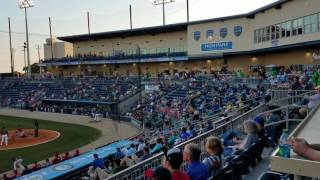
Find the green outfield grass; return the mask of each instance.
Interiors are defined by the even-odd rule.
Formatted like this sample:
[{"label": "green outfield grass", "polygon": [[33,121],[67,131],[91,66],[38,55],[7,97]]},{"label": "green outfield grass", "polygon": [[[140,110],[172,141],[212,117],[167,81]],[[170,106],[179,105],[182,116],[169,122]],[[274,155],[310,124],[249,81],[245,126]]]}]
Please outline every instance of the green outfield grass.
[{"label": "green outfield grass", "polygon": [[[12,169],[12,158],[18,156],[22,156],[24,160],[24,164],[32,164],[35,160],[40,161],[52,156],[56,153],[62,153],[78,148],[91,142],[97,139],[101,136],[101,132],[97,129],[85,126],[63,123],[54,122],[42,120],[38,120],[40,129],[45,129],[54,130],[60,132],[61,136],[57,139],[53,141],[43,144],[31,147],[13,150],[0,151],[0,173],[5,172]],[[0,116],[0,127],[5,126],[9,129],[16,129],[19,125],[25,128],[33,128],[34,119],[15,117],[4,116]]]}]

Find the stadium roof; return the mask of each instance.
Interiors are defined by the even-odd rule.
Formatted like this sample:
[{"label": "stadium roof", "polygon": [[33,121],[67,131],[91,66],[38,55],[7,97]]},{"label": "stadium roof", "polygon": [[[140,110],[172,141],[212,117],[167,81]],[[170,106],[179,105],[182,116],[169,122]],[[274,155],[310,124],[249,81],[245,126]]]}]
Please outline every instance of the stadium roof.
[{"label": "stadium roof", "polygon": [[172,32],[187,30],[188,25],[198,24],[203,23],[218,21],[223,21],[231,19],[246,17],[247,18],[254,18],[255,14],[259,13],[272,8],[281,9],[282,4],[293,0],[278,0],[278,1],[257,9],[248,13],[230,16],[201,20],[197,21],[193,21],[188,23],[182,23],[172,24],[161,26],[146,27],[134,29],[121,30],[115,31],[105,32],[86,34],[67,36],[62,37],[58,37],[58,39],[63,41],[70,42],[72,42],[94,40],[112,38],[118,37],[125,38],[123,37],[133,36],[144,35],[148,34],[153,35],[161,33]]},{"label": "stadium roof", "polygon": [[172,32],[187,30],[187,23],[179,23],[177,24],[173,24],[162,26],[147,27],[134,29],[114,31],[107,32],[95,33],[79,35],[68,36],[62,37],[58,37],[59,40],[70,42],[84,41],[91,40],[105,39],[109,38],[120,37],[125,38],[123,37],[134,36],[150,34],[153,35],[161,33]]}]

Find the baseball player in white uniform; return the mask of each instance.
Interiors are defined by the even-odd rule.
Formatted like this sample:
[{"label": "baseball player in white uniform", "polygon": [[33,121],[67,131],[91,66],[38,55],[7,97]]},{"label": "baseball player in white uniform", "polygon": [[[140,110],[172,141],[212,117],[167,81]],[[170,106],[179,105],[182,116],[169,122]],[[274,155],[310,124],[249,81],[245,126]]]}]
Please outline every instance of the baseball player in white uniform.
[{"label": "baseball player in white uniform", "polygon": [[2,147],[3,143],[7,146],[8,144],[8,132],[6,128],[7,127],[2,127],[1,134],[1,143],[0,144]]}]

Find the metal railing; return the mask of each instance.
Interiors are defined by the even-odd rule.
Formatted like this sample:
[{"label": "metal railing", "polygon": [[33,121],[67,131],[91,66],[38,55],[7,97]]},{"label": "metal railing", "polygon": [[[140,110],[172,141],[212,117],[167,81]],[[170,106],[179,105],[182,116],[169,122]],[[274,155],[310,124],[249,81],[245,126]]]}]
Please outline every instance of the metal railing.
[{"label": "metal railing", "polygon": [[311,90],[294,90],[296,91],[288,90],[272,90],[271,93],[271,101],[267,104],[271,105],[282,106],[293,104],[295,104],[302,101],[305,97],[315,94],[315,91]]},{"label": "metal railing", "polygon": [[312,93],[316,91],[312,90],[298,90],[282,89],[275,89],[277,90],[272,90],[271,93],[271,101],[277,101],[277,100],[285,98],[290,97],[301,95],[309,95],[309,93]]},{"label": "metal railing", "polygon": [[[210,136],[217,136],[221,135],[225,132],[230,129],[233,129],[237,127],[242,124],[245,120],[252,119],[255,115],[260,113],[266,111],[268,107],[264,104],[261,105],[237,117],[232,120],[228,120],[223,122],[220,121],[215,123],[222,124],[214,127],[216,128],[214,129],[182,143],[174,147],[182,149],[186,144],[193,143],[198,144],[201,148],[203,151],[204,147],[205,139]],[[144,161],[137,163],[137,164],[126,169],[125,170],[113,175],[107,179],[118,180],[126,180],[130,179],[141,180],[145,179],[144,174],[145,170],[149,168],[155,168],[162,164],[161,163],[163,157],[163,153],[160,153]]]}]

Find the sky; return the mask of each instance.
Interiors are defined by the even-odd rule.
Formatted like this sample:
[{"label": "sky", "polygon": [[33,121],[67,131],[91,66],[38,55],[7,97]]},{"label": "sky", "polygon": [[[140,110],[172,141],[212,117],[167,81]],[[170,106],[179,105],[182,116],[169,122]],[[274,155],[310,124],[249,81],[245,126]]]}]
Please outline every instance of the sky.
[{"label": "sky", "polygon": [[[43,58],[43,46],[46,38],[49,38],[49,27],[48,18],[52,17],[52,27],[53,35],[58,37],[68,35],[82,34],[87,33],[87,25],[86,12],[90,12],[91,33],[125,29],[129,29],[129,5],[132,4],[133,28],[162,25],[162,7],[153,5],[151,0],[55,0],[34,0],[34,7],[28,9],[29,38],[30,46],[31,63],[38,62],[38,57],[37,46],[40,45],[40,58]],[[1,0],[0,11],[0,73],[6,72],[10,72],[10,52],[8,28],[8,17],[11,18],[12,39],[14,52],[15,66],[15,71],[21,71],[24,65],[23,44],[26,40],[25,31],[25,27],[24,10],[18,8],[18,0]],[[190,21],[227,16],[232,15],[246,13],[276,1],[278,0],[189,0],[189,7]],[[166,5],[166,24],[172,24],[186,21],[186,0],[175,0],[175,2]]]}]

